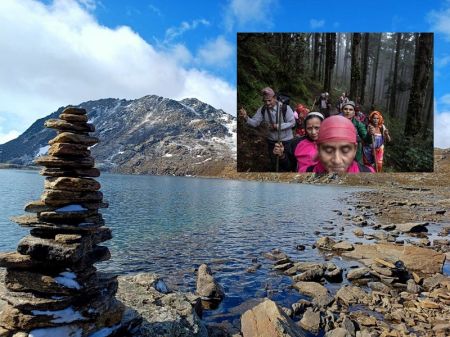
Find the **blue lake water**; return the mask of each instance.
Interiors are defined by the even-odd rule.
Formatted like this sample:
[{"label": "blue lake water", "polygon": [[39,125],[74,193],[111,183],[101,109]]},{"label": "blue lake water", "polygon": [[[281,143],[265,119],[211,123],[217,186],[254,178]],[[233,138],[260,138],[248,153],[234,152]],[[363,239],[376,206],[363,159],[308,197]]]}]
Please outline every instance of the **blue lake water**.
[{"label": "blue lake water", "polygon": [[[295,260],[308,261],[323,260],[311,246],[318,238],[316,231],[323,233],[338,232],[338,236],[345,235],[336,229],[346,221],[332,210],[347,211],[347,206],[342,203],[342,198],[356,190],[342,187],[268,183],[175,177],[139,176],[104,174],[99,179],[105,199],[111,206],[101,211],[108,225],[113,231],[114,238],[107,243],[112,253],[112,260],[97,265],[99,269],[123,274],[150,271],[162,275],[170,287],[195,291],[195,268],[206,262],[212,269],[217,279],[225,288],[226,297],[217,310],[205,312],[204,319],[218,323],[223,321],[235,327],[239,325],[239,316],[245,309],[245,301],[254,298],[270,297],[286,307],[301,297],[290,288],[291,279],[271,270],[271,263],[261,255],[275,248],[280,248]],[[16,250],[18,241],[29,232],[8,220],[10,216],[23,214],[23,207],[27,202],[38,199],[43,190],[44,177],[40,176],[37,171],[0,170],[0,251]],[[263,266],[254,273],[245,272],[255,259]],[[305,251],[296,251],[297,244],[307,245]],[[333,259],[338,265],[340,260]]]}]

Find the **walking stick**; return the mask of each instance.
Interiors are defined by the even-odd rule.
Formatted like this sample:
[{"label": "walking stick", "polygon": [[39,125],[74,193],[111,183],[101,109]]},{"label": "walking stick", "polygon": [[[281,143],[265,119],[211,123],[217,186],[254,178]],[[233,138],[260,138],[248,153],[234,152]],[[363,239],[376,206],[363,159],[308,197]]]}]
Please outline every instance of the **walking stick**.
[{"label": "walking stick", "polygon": [[314,100],[313,104],[310,109],[310,111],[313,111],[313,109],[316,103],[317,99],[317,97],[315,97]]},{"label": "walking stick", "polygon": [[[280,143],[281,139],[281,119],[279,105],[277,100],[277,112],[276,110],[277,118],[277,124],[278,122],[277,131],[277,142]],[[276,172],[279,172],[279,157],[277,154],[276,159]]]},{"label": "walking stick", "polygon": [[378,174],[378,167],[376,157],[375,140],[375,138],[373,134],[372,137],[372,153],[374,161],[375,166],[375,170]]}]

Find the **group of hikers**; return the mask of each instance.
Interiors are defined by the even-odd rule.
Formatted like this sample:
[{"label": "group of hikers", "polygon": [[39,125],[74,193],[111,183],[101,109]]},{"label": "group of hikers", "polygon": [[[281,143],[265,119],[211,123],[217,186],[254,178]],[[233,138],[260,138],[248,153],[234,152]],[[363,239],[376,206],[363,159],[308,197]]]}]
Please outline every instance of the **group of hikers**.
[{"label": "group of hikers", "polygon": [[388,130],[385,126],[382,114],[378,111],[372,111],[367,117],[360,109],[344,92],[336,104],[337,114],[332,114],[329,93],[322,93],[315,101],[313,105],[319,111],[311,111],[301,104],[297,105],[295,111],[285,102],[279,99],[272,88],[267,87],[261,90],[263,104],[256,112],[253,117],[249,117],[245,109],[241,107],[239,111],[239,116],[244,119],[249,126],[256,127],[265,122],[268,127],[267,141],[269,154],[273,171],[296,172],[335,173],[381,172],[383,167],[384,143],[392,141]]}]

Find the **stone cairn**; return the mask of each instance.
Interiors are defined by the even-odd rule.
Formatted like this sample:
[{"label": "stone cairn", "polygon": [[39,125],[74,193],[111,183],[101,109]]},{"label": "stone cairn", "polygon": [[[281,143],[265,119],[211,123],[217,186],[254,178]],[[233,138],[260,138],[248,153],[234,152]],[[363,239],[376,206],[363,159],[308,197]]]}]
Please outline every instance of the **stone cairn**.
[{"label": "stone cairn", "polygon": [[116,277],[98,272],[93,265],[98,262],[107,260],[111,257],[108,248],[99,244],[112,238],[110,229],[104,226],[104,221],[98,209],[109,207],[103,200],[100,185],[93,177],[97,177],[101,174],[94,166],[94,160],[90,155],[89,147],[98,143],[98,139],[88,134],[94,131],[94,126],[87,121],[86,109],[68,107],[59,115],[59,119],[51,119],[45,122],[46,127],[56,129],[58,134],[55,138],[49,141],[48,155],[40,157],[34,162],[45,167],[40,171],[41,175],[46,176],[44,190],[40,200],[28,203],[25,207],[25,211],[37,214],[20,216],[11,219],[21,226],[31,228],[29,235],[21,239],[16,252],[0,253],[0,267],[7,267],[4,284],[0,283],[2,299],[7,302],[0,315],[0,336],[72,336],[81,337],[95,335],[108,336],[119,332],[125,306],[114,297],[118,286]]}]

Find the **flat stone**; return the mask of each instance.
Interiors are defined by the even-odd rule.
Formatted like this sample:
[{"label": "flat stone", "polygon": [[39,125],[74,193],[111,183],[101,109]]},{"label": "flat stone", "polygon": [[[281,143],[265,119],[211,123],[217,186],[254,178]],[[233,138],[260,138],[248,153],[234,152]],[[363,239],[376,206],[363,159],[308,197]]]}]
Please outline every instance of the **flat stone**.
[{"label": "flat stone", "polygon": [[270,260],[277,261],[285,259],[288,259],[288,256],[284,253],[281,251],[277,249],[275,249],[270,252],[264,253],[264,257],[265,257]]},{"label": "flat stone", "polygon": [[58,116],[62,120],[69,122],[85,123],[89,120],[88,119],[87,115],[72,114],[65,112],[64,112]]},{"label": "flat stone", "polygon": [[283,271],[290,269],[293,265],[294,264],[290,262],[286,262],[288,263],[274,265],[272,268],[276,270]]},{"label": "flat stone", "polygon": [[78,158],[70,160],[66,158],[63,158],[51,156],[41,156],[33,161],[38,165],[45,166],[49,168],[73,168],[77,169],[79,168],[84,169],[89,168],[93,168],[95,164],[94,159],[91,157]]},{"label": "flat stone", "polygon": [[345,286],[341,288],[340,288],[336,294],[335,296],[336,300],[347,305],[355,304],[360,303],[364,303],[367,299],[367,295],[361,288],[353,286]]},{"label": "flat stone", "polygon": [[285,271],[285,274],[290,275],[294,275],[298,273],[299,272],[304,272],[313,269],[320,268],[324,268],[323,265],[323,264],[308,262],[295,262],[292,267]]},{"label": "flat stone", "polygon": [[430,223],[426,222],[422,222],[420,223],[409,223],[395,224],[397,230],[403,233],[409,233],[426,232],[428,231],[426,227]]},{"label": "flat stone", "polygon": [[371,269],[377,273],[381,275],[390,277],[393,276],[393,272],[392,269],[384,267],[380,267],[375,264],[374,264],[370,266]]},{"label": "flat stone", "polygon": [[360,267],[360,268],[353,269],[348,272],[347,275],[347,279],[350,280],[354,280],[363,278],[369,275],[370,271],[368,268],[364,267]]},{"label": "flat stone", "polygon": [[84,219],[84,222],[75,223],[69,224],[57,223],[45,222],[41,220],[40,221],[36,215],[25,215],[13,217],[10,220],[16,223],[23,227],[39,228],[45,230],[58,230],[67,232],[67,231],[76,233],[91,232],[104,225],[104,221],[100,214],[97,216]]},{"label": "flat stone", "polygon": [[79,223],[85,221],[85,219],[94,217],[99,215],[97,210],[88,210],[81,212],[61,212],[63,213],[52,211],[54,212],[39,212],[38,217],[39,221],[49,222],[62,223],[70,224],[71,223]]},{"label": "flat stone", "polygon": [[303,281],[320,281],[324,274],[324,270],[320,267],[316,267],[318,268],[311,269],[297,275],[294,275],[293,278],[294,282]]},{"label": "flat stone", "polygon": [[328,290],[322,285],[318,283],[314,282],[297,282],[292,286],[296,289],[301,293],[311,297],[322,296],[328,295]]},{"label": "flat stone", "polygon": [[343,272],[343,270],[339,267],[335,268],[337,269],[330,270],[326,270],[324,274],[325,279],[326,279],[330,282],[341,282],[343,278],[342,276]]},{"label": "flat stone", "polygon": [[329,331],[325,334],[325,337],[352,337],[352,336],[346,329],[339,327]]},{"label": "flat stone", "polygon": [[99,139],[96,137],[92,137],[90,136],[77,134],[69,132],[63,132],[59,134],[56,137],[49,141],[49,144],[52,145],[56,143],[69,143],[80,144],[88,146],[91,146],[98,143]]},{"label": "flat stone", "polygon": [[99,190],[101,186],[100,183],[93,179],[89,178],[62,177],[58,177],[54,178],[46,178],[44,185],[45,189],[61,190],[66,191],[73,191],[77,192],[84,191],[94,192]]},{"label": "flat stone", "polygon": [[44,176],[55,177],[99,177],[100,175],[100,171],[96,168],[83,169],[77,168],[64,168],[66,169],[58,168],[45,168],[40,171],[40,174]]},{"label": "flat stone", "polygon": [[442,285],[444,285],[442,284],[450,279],[450,278],[439,273],[437,273],[433,275],[424,279],[423,282],[423,286],[425,290],[430,291]]},{"label": "flat stone", "polygon": [[241,318],[241,331],[243,337],[284,337],[288,336],[293,337],[304,337],[305,335],[302,331],[280,308],[276,303],[266,298],[264,301],[253,308],[244,313]]},{"label": "flat stone", "polygon": [[51,145],[48,151],[48,155],[50,155],[60,157],[86,157],[90,156],[91,152],[88,148],[88,146],[87,145],[68,143],[56,143],[52,145]]},{"label": "flat stone", "polygon": [[303,329],[316,334],[319,332],[320,328],[321,319],[319,311],[315,312],[311,309],[313,308],[308,308],[303,315],[301,320],[300,320],[299,324]]},{"label": "flat stone", "polygon": [[388,294],[390,293],[391,289],[390,287],[381,282],[369,282],[368,284],[369,288],[370,288],[374,291],[380,292]]},{"label": "flat stone", "polygon": [[50,119],[46,121],[45,120],[44,126],[48,128],[51,128],[56,129],[62,131],[75,132],[75,133],[79,132],[83,133],[94,132],[95,128],[93,124],[87,123],[81,124],[71,123],[67,121],[59,119]]},{"label": "flat stone", "polygon": [[357,259],[374,259],[378,258],[384,260],[388,257],[393,260],[399,260],[403,262],[408,271],[417,273],[420,275],[428,275],[441,272],[445,258],[445,255],[437,252],[431,249],[407,245],[398,245],[387,243],[371,245],[355,245],[355,250],[342,253],[342,256]]},{"label": "flat stone", "polygon": [[421,287],[415,283],[413,279],[411,279],[407,281],[407,292],[417,294],[421,292]]},{"label": "flat stone", "polygon": [[82,192],[60,190],[50,189],[46,189],[41,196],[41,200],[46,204],[54,206],[63,206],[72,204],[85,203],[92,203],[101,202],[103,198],[103,193],[99,191],[92,192],[88,192],[80,191]]},{"label": "flat stone", "polygon": [[82,115],[86,115],[87,113],[86,109],[82,108],[72,107],[74,106],[68,106],[70,107],[66,107],[63,111],[63,114],[67,114]]},{"label": "flat stone", "polygon": [[354,247],[352,243],[345,241],[341,241],[343,242],[336,243],[336,244],[332,246],[332,250],[337,251],[350,251],[354,249]]}]

